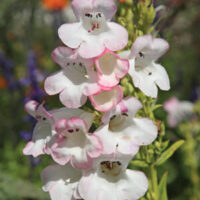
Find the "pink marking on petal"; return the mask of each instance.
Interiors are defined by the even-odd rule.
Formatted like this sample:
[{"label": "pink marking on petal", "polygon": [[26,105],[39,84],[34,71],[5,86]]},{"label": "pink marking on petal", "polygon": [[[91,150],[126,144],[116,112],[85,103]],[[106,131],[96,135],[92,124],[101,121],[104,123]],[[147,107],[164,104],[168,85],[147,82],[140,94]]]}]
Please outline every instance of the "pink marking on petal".
[{"label": "pink marking on petal", "polygon": [[68,128],[68,122],[67,121],[69,120],[65,119],[63,119],[59,120],[55,125],[55,128],[56,132],[60,134]]},{"label": "pink marking on petal", "polygon": [[120,109],[121,113],[128,112],[128,109],[125,105],[124,101],[123,100],[118,104]]}]

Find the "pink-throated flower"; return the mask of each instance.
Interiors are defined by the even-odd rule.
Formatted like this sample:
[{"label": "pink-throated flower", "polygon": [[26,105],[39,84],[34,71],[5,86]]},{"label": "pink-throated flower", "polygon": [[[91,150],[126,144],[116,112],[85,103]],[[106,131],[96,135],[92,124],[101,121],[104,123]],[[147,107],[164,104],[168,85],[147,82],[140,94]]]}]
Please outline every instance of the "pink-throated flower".
[{"label": "pink-throated flower", "polygon": [[125,47],[128,41],[128,34],[126,29],[116,23],[110,21],[113,16],[116,12],[117,6],[116,8],[116,3],[112,0],[72,0],[72,6],[73,10],[79,22],[70,24],[65,24],[60,27],[58,31],[59,36],[64,44],[71,48],[76,49],[81,56],[85,58],[90,58],[95,57],[99,55],[107,48],[113,51],[117,51]]},{"label": "pink-throated flower", "polygon": [[93,116],[93,115],[82,110],[78,109],[73,109],[63,108],[50,111],[48,111],[44,108],[43,104],[39,104],[38,102],[32,100],[26,103],[25,108],[26,111],[37,120],[37,123],[35,127],[34,127],[32,139],[30,142],[29,141],[23,150],[24,155],[31,155],[35,157],[45,153],[49,154],[49,149],[47,145],[48,142],[51,141],[52,137],[56,132],[54,128],[56,122],[61,119],[64,118],[78,117],[83,117],[87,122],[90,126],[92,124]]},{"label": "pink-throated flower", "polygon": [[66,163],[70,162],[73,167],[80,169],[89,169],[91,168],[93,163],[93,159],[97,157],[101,154],[102,150],[102,144],[98,136],[96,136],[88,132],[89,127],[85,120],[84,120],[80,118],[72,118],[68,120],[66,119],[62,119],[57,122],[55,126],[55,130],[58,132],[54,136],[51,148],[51,155],[55,161],[61,165],[65,165]]},{"label": "pink-throated flower", "polygon": [[147,145],[151,143],[156,139],[157,135],[157,128],[153,121],[147,118],[136,118],[134,117],[138,110],[142,108],[141,103],[136,99],[132,97],[127,97],[121,101],[118,105],[111,110],[105,113],[102,118],[103,125],[98,128],[94,133],[96,135],[100,138],[103,144],[104,148],[104,154],[108,154],[119,153],[129,155],[135,155],[138,151],[140,146]]},{"label": "pink-throated flower", "polygon": [[127,162],[127,157],[118,155],[112,158],[105,156],[101,156],[100,158],[96,159],[95,164],[93,169],[89,171],[83,173],[83,177],[80,180],[78,186],[78,191],[81,197],[86,200],[123,200],[127,199],[136,200],[142,197],[146,192],[148,188],[148,181],[146,177],[143,172],[126,169],[131,158]]},{"label": "pink-throated flower", "polygon": [[58,47],[53,51],[52,56],[55,62],[59,64],[62,68],[62,71],[57,72],[50,76],[45,80],[45,91],[50,95],[60,94],[60,101],[66,106],[70,108],[76,108],[80,107],[85,104],[88,96],[93,95],[100,92],[100,88],[97,83],[97,74],[93,68],[94,63],[93,59],[84,59],[80,57],[78,52],[67,47]]}]

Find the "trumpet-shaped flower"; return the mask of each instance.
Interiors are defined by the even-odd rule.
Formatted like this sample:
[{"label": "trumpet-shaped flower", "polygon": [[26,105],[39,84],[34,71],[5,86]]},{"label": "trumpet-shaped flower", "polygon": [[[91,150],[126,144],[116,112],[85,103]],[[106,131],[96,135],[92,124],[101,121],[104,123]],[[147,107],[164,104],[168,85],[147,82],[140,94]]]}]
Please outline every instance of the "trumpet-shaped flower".
[{"label": "trumpet-shaped flower", "polygon": [[101,88],[106,90],[108,87],[108,89],[115,86],[119,83],[120,79],[124,77],[128,72],[129,68],[129,64],[128,60],[124,59],[122,59],[117,55],[111,51],[107,49],[102,53],[102,54],[95,58],[95,62],[98,73],[98,83],[101,87]]},{"label": "trumpet-shaped flower", "polygon": [[151,97],[156,98],[157,96],[158,91],[157,86],[162,90],[169,90],[170,88],[170,84],[168,75],[164,67],[159,64],[158,64],[154,62],[159,58],[167,51],[169,47],[168,43],[164,40],[159,38],[154,38],[150,35],[146,35],[144,36],[138,37],[134,43],[130,51],[123,52],[119,55],[125,58],[129,58],[130,65],[129,74],[131,75],[134,85],[140,89],[144,94]]},{"label": "trumpet-shaped flower", "polygon": [[124,157],[118,157],[120,156],[114,158],[102,157],[96,162],[96,166],[94,169],[84,173],[78,185],[78,191],[81,197],[86,200],[123,200],[127,199],[136,200],[142,197],[146,192],[148,188],[148,181],[144,173],[137,171],[127,169],[127,163],[125,159],[124,161]]},{"label": "trumpet-shaped flower", "polygon": [[91,59],[84,59],[80,57],[76,50],[73,50],[67,47],[57,47],[53,52],[52,56],[55,62],[59,64],[62,68],[62,70],[48,77],[45,81],[45,91],[50,95],[60,94],[60,99],[62,103],[66,106],[70,108],[77,108],[85,104],[87,97],[96,93],[100,92],[100,88],[97,83],[97,73],[93,70],[94,61]]},{"label": "trumpet-shaped flower", "polygon": [[95,109],[99,111],[106,112],[110,110],[116,106],[121,100],[123,97],[123,91],[122,87],[118,85],[108,91],[102,91],[94,95],[89,97],[92,104],[95,108]]},{"label": "trumpet-shaped flower", "polygon": [[31,155],[35,157],[36,157],[42,154],[49,153],[48,146],[47,148],[47,144],[51,139],[52,137],[56,132],[54,128],[55,123],[59,120],[65,117],[66,118],[77,117],[75,116],[83,117],[87,122],[87,123],[91,125],[92,123],[93,118],[92,114],[86,112],[78,109],[73,109],[63,108],[55,110],[49,111],[49,112],[44,108],[43,104],[39,104],[38,102],[34,101],[29,101],[25,106],[25,110],[38,121],[33,131],[32,141],[28,142],[26,146],[23,150],[24,155]]},{"label": "trumpet-shaped flower", "polygon": [[71,163],[73,167],[80,169],[89,169],[91,168],[93,163],[93,159],[97,157],[101,154],[102,150],[102,144],[98,137],[90,133],[88,133],[88,125],[85,121],[80,118],[72,118],[68,120],[66,119],[62,119],[57,122],[55,126],[57,133],[55,136],[56,137],[51,148],[51,154],[54,160],[61,165],[64,165],[69,162]]},{"label": "trumpet-shaped flower", "polygon": [[177,126],[179,122],[180,123],[183,120],[190,118],[193,113],[193,104],[191,102],[187,101],[180,101],[175,97],[173,97],[169,99],[164,103],[164,109],[168,112],[168,116],[167,118],[169,126],[173,128]]},{"label": "trumpet-shaped flower", "polygon": [[64,166],[54,165],[50,165],[43,170],[41,174],[41,178],[44,184],[43,189],[43,191],[48,192],[49,192],[51,199],[52,200],[70,200],[81,199],[77,195],[77,189],[78,183],[82,175],[81,171],[78,170],[73,168],[69,165]]},{"label": "trumpet-shaped flower", "polygon": [[143,145],[147,145],[151,143],[156,139],[157,135],[157,128],[154,124],[152,120],[145,118],[134,118],[136,113],[142,106],[140,102],[136,99],[132,97],[127,97],[120,102],[117,106],[103,115],[102,120],[104,124],[96,130],[94,134],[98,136],[101,140],[103,144],[104,148],[104,154],[110,154],[118,152],[119,153],[129,155],[134,155],[139,151],[139,146]]},{"label": "trumpet-shaped flower", "polygon": [[86,58],[90,58],[95,57],[99,55],[107,48],[113,51],[117,51],[125,47],[128,41],[128,34],[126,30],[122,26],[110,21],[113,16],[116,12],[116,5],[114,0],[72,0],[72,6],[73,10],[79,22],[70,24],[64,24],[59,28],[58,33],[60,38],[65,44],[71,48],[77,49],[78,47],[78,52],[82,57]]}]

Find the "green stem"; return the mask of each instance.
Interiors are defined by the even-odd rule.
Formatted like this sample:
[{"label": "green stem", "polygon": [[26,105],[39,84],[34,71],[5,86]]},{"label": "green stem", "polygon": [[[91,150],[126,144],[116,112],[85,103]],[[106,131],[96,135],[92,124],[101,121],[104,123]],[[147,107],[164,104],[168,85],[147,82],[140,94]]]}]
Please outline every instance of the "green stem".
[{"label": "green stem", "polygon": [[152,200],[159,200],[158,185],[157,172],[154,165],[152,164],[150,167],[150,176],[151,180],[150,178],[150,183],[152,187],[151,187],[150,191],[149,191],[152,197]]}]

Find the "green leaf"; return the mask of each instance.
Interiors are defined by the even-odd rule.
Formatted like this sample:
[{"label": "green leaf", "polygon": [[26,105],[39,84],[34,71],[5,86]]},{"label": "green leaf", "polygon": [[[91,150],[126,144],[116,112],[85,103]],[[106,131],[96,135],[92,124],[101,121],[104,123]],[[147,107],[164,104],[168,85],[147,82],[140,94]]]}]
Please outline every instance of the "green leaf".
[{"label": "green leaf", "polygon": [[152,111],[156,111],[155,110],[162,107],[162,104],[157,104],[153,106],[152,107]]},{"label": "green leaf", "polygon": [[161,179],[160,183],[159,184],[159,199],[164,200],[168,200],[167,193],[167,180],[168,172],[165,172]]},{"label": "green leaf", "polygon": [[163,152],[159,158],[157,160],[155,164],[157,165],[155,166],[157,166],[161,165],[169,159],[179,147],[181,147],[184,142],[184,140],[180,140],[176,142],[171,146],[164,152]]},{"label": "green leaf", "polygon": [[149,167],[148,163],[144,162],[146,161],[140,160],[134,160],[129,163],[135,167],[140,167],[145,168]]}]

